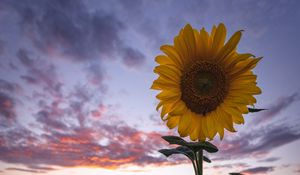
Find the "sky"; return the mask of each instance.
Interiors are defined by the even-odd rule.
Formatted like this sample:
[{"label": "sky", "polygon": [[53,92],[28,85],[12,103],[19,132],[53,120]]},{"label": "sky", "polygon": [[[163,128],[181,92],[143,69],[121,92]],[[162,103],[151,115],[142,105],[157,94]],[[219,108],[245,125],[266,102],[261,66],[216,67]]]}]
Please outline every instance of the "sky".
[{"label": "sky", "polygon": [[255,69],[258,79],[258,85],[262,90],[262,94],[257,96],[257,108],[269,109],[259,113],[245,115],[245,125],[234,127],[239,131],[235,133],[226,132],[222,142],[217,136],[213,142],[219,148],[219,152],[212,154],[206,154],[213,162],[204,164],[204,174],[221,175],[235,173],[262,175],[300,174],[300,113],[298,109],[300,102],[300,61],[299,57],[300,25],[300,2],[296,0],[276,0],[272,1],[254,0],[185,0],[154,0],[150,1],[142,0],[84,0],[0,0],[0,174],[11,175],[63,175],[67,174],[104,175],[171,175],[193,174],[192,164],[184,156],[174,156],[167,158],[156,151],[170,146],[160,137],[164,135],[177,135],[176,130],[168,130],[155,108],[158,101],[154,98],[158,92],[150,90],[151,82],[158,77],[153,72],[155,56],[162,53],[159,49],[162,44],[173,44],[173,37],[188,23],[198,30],[205,26],[209,31],[214,24],[225,23],[229,35],[238,30],[244,30],[242,39],[238,47],[238,52],[247,52],[264,57]]}]

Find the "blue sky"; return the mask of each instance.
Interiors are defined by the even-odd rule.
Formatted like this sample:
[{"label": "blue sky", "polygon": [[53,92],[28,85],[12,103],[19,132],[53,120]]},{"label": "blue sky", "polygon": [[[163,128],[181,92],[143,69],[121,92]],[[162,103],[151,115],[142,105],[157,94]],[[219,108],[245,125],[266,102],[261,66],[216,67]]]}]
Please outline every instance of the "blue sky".
[{"label": "blue sky", "polygon": [[189,23],[196,29],[204,27],[208,29],[222,22],[226,25],[229,35],[238,30],[244,30],[242,39],[238,48],[239,52],[249,52],[264,57],[254,71],[258,76],[258,84],[264,92],[257,97],[258,102],[257,107],[270,109],[258,114],[245,115],[246,123],[242,126],[236,126],[238,133],[225,133],[225,139],[221,141],[217,138],[213,141],[221,150],[217,153],[209,156],[214,163],[204,165],[206,174],[227,174],[231,172],[242,172],[246,174],[299,174],[300,170],[299,146],[300,142],[299,117],[300,84],[298,76],[300,72],[299,46],[300,32],[300,4],[297,0],[283,1],[239,1],[235,0],[229,1],[214,0],[210,1],[181,1],[177,0],[161,1],[116,0],[110,1],[89,0],[85,1],[33,0],[16,1],[0,0],[0,156],[0,174],[48,174],[52,175],[67,174],[117,174],[124,175],[171,174],[193,173],[192,166],[182,157],[165,158],[156,151],[168,146],[159,136],[169,134],[176,134],[175,130],[169,131],[161,120],[155,108],[157,92],[149,89],[156,76],[152,71],[155,66],[154,57],[162,52],[158,49],[161,44],[172,43],[174,37],[185,24]]}]

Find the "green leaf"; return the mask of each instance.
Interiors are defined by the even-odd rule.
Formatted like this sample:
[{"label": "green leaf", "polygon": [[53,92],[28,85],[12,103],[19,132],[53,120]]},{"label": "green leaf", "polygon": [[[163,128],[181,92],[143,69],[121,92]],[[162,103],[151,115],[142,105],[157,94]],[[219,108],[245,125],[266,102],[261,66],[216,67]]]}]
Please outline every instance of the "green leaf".
[{"label": "green leaf", "polygon": [[187,147],[188,147],[194,151],[195,152],[196,152],[202,149],[210,153],[213,153],[218,152],[218,148],[214,145],[209,142],[205,141],[203,142],[189,142],[187,143]]},{"label": "green leaf", "polygon": [[185,146],[187,143],[185,140],[177,136],[162,136],[162,138],[168,142],[170,144],[175,144]]},{"label": "green leaf", "polygon": [[211,161],[208,157],[204,156],[203,155],[203,160],[209,163],[211,163]]},{"label": "green leaf", "polygon": [[210,153],[214,153],[218,151],[218,148],[214,145],[209,142],[206,141],[202,142],[187,142],[183,139],[181,137],[175,136],[162,136],[162,138],[168,142],[170,144],[175,144],[188,147],[189,148],[193,151],[196,152],[200,150],[200,149],[205,150]]},{"label": "green leaf", "polygon": [[158,151],[163,154],[167,157],[168,157],[174,154],[182,154],[186,156],[191,160],[193,160],[191,161],[195,160],[195,157],[193,151],[191,150],[187,147],[183,146],[179,146],[179,147],[171,149],[162,149]]},{"label": "green leaf", "polygon": [[262,109],[252,108],[248,108],[248,110],[250,113],[259,112],[264,110],[268,110],[266,109]]}]

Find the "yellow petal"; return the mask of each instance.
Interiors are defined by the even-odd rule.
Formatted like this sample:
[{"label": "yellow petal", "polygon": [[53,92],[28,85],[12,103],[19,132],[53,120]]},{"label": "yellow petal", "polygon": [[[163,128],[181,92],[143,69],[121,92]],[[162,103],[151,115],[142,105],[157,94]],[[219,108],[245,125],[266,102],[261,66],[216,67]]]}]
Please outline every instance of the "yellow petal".
[{"label": "yellow petal", "polygon": [[241,93],[235,93],[229,92],[229,94],[227,96],[228,99],[232,99],[231,101],[235,102],[242,101],[241,105],[242,104],[250,105],[256,103],[256,99],[251,95],[253,94]]},{"label": "yellow petal", "polygon": [[151,87],[150,88],[155,90],[159,90],[172,89],[178,89],[179,87],[179,85],[175,85],[166,83],[159,83],[158,81],[154,81]]},{"label": "yellow petal", "polygon": [[236,132],[236,131],[233,126],[233,123],[231,115],[228,115],[227,113],[223,113],[226,115],[224,115],[225,127],[228,131],[235,132]]},{"label": "yellow petal", "polygon": [[216,30],[217,29],[215,25],[213,25],[211,32],[210,37],[209,37],[211,41],[212,44],[215,36]]},{"label": "yellow petal", "polygon": [[219,50],[223,47],[225,41],[226,35],[226,29],[224,25],[224,24],[221,23],[216,30],[213,40],[212,47],[212,52],[216,54],[217,54]]},{"label": "yellow petal", "polygon": [[247,106],[243,105],[238,105],[234,106],[242,113],[245,114],[249,113]]},{"label": "yellow petal", "polygon": [[209,133],[207,123],[206,119],[207,121],[207,117],[205,116],[204,115],[201,119],[201,125],[203,134],[205,138],[207,138],[212,139],[210,138],[209,137]]},{"label": "yellow petal", "polygon": [[202,52],[201,55],[202,60],[203,58],[205,59],[209,58],[210,49],[208,44],[209,36],[207,32],[203,27],[200,31],[200,35],[201,49]]},{"label": "yellow petal", "polygon": [[261,89],[258,87],[254,85],[251,85],[251,84],[247,86],[246,85],[242,85],[235,87],[237,86],[232,86],[230,87],[230,91],[234,92],[235,93],[240,93],[253,94],[251,95],[257,94],[261,94]]},{"label": "yellow petal", "polygon": [[159,48],[170,58],[175,62],[176,62],[177,65],[181,65],[181,68],[183,64],[179,54],[178,53],[174,47],[169,45],[164,45]]},{"label": "yellow petal", "polygon": [[215,113],[213,110],[212,113],[211,111],[208,115],[207,113],[208,116],[206,116],[207,127],[208,131],[209,138],[212,140],[216,134],[217,131],[216,130]]},{"label": "yellow petal", "polygon": [[169,129],[172,129],[176,127],[177,126],[178,126],[180,118],[180,116],[170,116],[172,117],[168,117],[167,125]]},{"label": "yellow petal", "polygon": [[188,135],[189,134],[190,126],[192,120],[191,111],[189,110],[187,110],[180,119],[178,127],[178,131],[181,137],[184,137]]},{"label": "yellow petal", "polygon": [[222,109],[224,109],[224,113],[225,112],[232,116],[232,119],[234,123],[239,124],[244,124],[244,119],[241,112],[239,112],[239,110],[237,108],[228,106],[226,106]]},{"label": "yellow petal", "polygon": [[195,28],[194,30],[194,35],[196,46],[196,58],[199,58],[201,54],[203,51],[202,49],[201,51],[202,45],[201,47],[200,34]]},{"label": "yellow petal", "polygon": [[217,130],[219,134],[221,140],[223,139],[224,135],[224,129],[221,118],[222,116],[222,111],[220,110],[220,106],[216,111],[216,122],[218,123],[217,128]]},{"label": "yellow petal", "polygon": [[163,104],[164,103],[160,102],[159,103],[156,108],[157,111],[160,109]]},{"label": "yellow petal", "polygon": [[165,89],[174,88],[172,89],[177,88],[179,88],[179,83],[175,81],[165,77],[159,76],[158,79],[154,80],[153,85],[154,87],[153,88],[151,87],[153,89],[156,87],[161,87],[158,89]]},{"label": "yellow petal", "polygon": [[256,82],[257,78],[257,76],[252,73],[250,74],[246,74],[248,75],[242,74],[234,77],[230,77],[230,80],[229,81],[234,83],[236,81],[240,82],[240,81],[244,83],[255,82]]},{"label": "yellow petal", "polygon": [[242,115],[232,115],[233,122],[237,124],[244,124],[245,120],[244,122],[244,119]]},{"label": "yellow petal", "polygon": [[241,31],[239,31],[235,33],[234,34],[229,40],[221,49],[218,53],[217,55],[217,59],[218,57],[220,61],[221,60],[223,59],[235,49],[237,45],[240,40],[242,34]]},{"label": "yellow petal", "polygon": [[225,69],[230,70],[232,70],[235,65],[240,62],[246,60],[251,57],[253,57],[255,56],[249,53],[244,53],[246,54],[236,54],[230,58],[231,57],[227,58],[224,58],[230,60],[226,63],[228,64],[223,65],[225,66]]},{"label": "yellow petal", "polygon": [[175,99],[165,100],[161,101],[162,108],[161,113],[161,118],[164,122],[166,120],[165,116],[169,113],[174,110],[175,107],[177,107],[176,103],[177,104],[180,100],[181,102],[180,98]]},{"label": "yellow petal", "polygon": [[257,58],[250,58],[244,61],[239,62],[234,68],[233,70],[235,71],[230,72],[230,73],[232,77],[237,76],[254,68],[258,62],[263,58],[261,57]]},{"label": "yellow petal", "polygon": [[161,90],[172,89],[178,89],[180,88],[179,84],[176,83],[176,82],[166,79],[162,77],[157,78],[159,79],[153,81],[153,83],[151,87],[151,89]]},{"label": "yellow petal", "polygon": [[159,55],[155,57],[155,61],[158,63],[162,65],[173,65],[177,67],[177,68],[181,70],[182,68],[180,64],[167,56],[163,55]]},{"label": "yellow petal", "polygon": [[174,38],[174,47],[179,54],[181,59],[182,60],[186,60],[185,61],[183,61],[183,66],[186,61],[187,60],[190,59],[189,55],[188,48],[184,40],[184,36],[183,31],[182,29],[179,34],[179,35]]},{"label": "yellow petal", "polygon": [[194,115],[193,114],[192,122],[194,125],[193,129],[190,135],[190,139],[193,141],[197,140],[198,138],[199,140],[200,127],[199,129],[200,122],[198,118],[198,116]]},{"label": "yellow petal", "polygon": [[165,100],[178,99],[181,97],[181,92],[178,90],[173,89],[171,90],[164,90],[157,95],[156,98],[161,100]]},{"label": "yellow petal", "polygon": [[174,81],[177,82],[181,81],[180,80],[181,72],[177,69],[171,66],[163,65],[159,65],[161,66],[156,66],[154,70],[155,73],[159,74],[159,75]]},{"label": "yellow petal", "polygon": [[187,108],[185,104],[184,104],[180,99],[176,105],[176,107],[174,107],[172,111],[169,113],[172,115],[181,115],[187,111]]},{"label": "yellow petal", "polygon": [[195,59],[196,53],[196,46],[194,34],[193,27],[192,29],[191,25],[188,24],[184,27],[183,32],[183,37],[185,44],[185,45],[187,48],[187,50],[189,54],[189,58],[193,59],[194,57]]}]

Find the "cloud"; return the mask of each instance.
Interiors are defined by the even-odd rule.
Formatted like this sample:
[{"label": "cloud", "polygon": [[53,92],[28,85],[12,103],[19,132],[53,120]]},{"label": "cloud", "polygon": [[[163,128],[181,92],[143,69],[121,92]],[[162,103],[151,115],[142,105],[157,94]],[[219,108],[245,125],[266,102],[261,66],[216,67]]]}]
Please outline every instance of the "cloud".
[{"label": "cloud", "polygon": [[15,120],[16,116],[15,106],[15,102],[12,97],[11,97],[8,95],[4,93],[0,92],[0,112],[1,118],[4,117],[7,119],[11,120]]},{"label": "cloud", "polygon": [[22,92],[22,89],[20,85],[16,83],[13,83],[9,81],[2,79],[0,79],[0,91],[4,92],[3,91],[10,93],[19,94]]},{"label": "cloud", "polygon": [[5,42],[1,40],[0,41],[0,55],[4,53],[5,47]]},{"label": "cloud", "polygon": [[43,124],[45,130],[49,130],[48,128],[59,130],[65,130],[69,127],[59,120],[59,117],[62,117],[57,113],[56,112],[58,111],[52,111],[42,110],[37,113],[37,117],[36,121],[37,121]]},{"label": "cloud", "polygon": [[11,168],[7,168],[4,170],[13,171],[18,171],[32,173],[47,173],[44,171],[42,171],[30,169],[19,168],[15,168],[9,167]]},{"label": "cloud", "polygon": [[[75,61],[87,61],[96,60],[100,61],[104,59],[109,60],[113,60],[119,56],[126,61],[124,62],[127,66],[129,57],[127,52],[123,52],[123,50],[133,50],[130,46],[125,43],[120,33],[126,31],[126,23],[118,19],[115,15],[100,9],[91,12],[83,1],[75,0],[67,0],[62,2],[58,0],[48,1],[28,1],[26,0],[21,2],[7,1],[6,5],[19,15],[20,25],[24,33],[30,40],[36,49],[45,54],[58,58],[64,58]],[[141,63],[145,56],[139,51],[135,51],[132,56],[130,64],[133,66],[134,59],[137,63]]]},{"label": "cloud", "polygon": [[126,66],[131,67],[137,67],[143,65],[144,61],[145,61],[145,57],[142,53],[137,50],[130,48],[125,48],[123,51],[123,62]]},{"label": "cloud", "polygon": [[19,49],[17,53],[17,56],[22,65],[26,68],[27,72],[25,75],[20,75],[21,79],[25,80],[28,84],[36,85],[40,86],[43,90],[48,92],[53,96],[59,97],[62,96],[61,92],[61,88],[63,84],[64,83],[60,82],[58,74],[56,72],[56,67],[52,64],[48,63],[44,60],[38,59],[33,59],[29,57],[29,53],[27,50],[23,49]]},{"label": "cloud", "polygon": [[[34,168],[33,165],[60,166],[95,166],[112,169],[130,165],[134,165],[143,166],[152,164],[155,165],[174,164],[176,162],[166,162],[166,159],[154,154],[162,144],[163,142],[158,133],[152,132],[145,132],[139,131],[123,123],[109,125],[99,123],[90,128],[74,127],[70,128],[64,132],[55,132],[45,133],[39,136],[30,131],[25,128],[15,128],[5,133],[6,137],[1,139],[0,146],[1,160],[5,162],[22,164],[28,167]],[[99,141],[104,138],[108,138],[108,142],[103,145]]]},{"label": "cloud", "polygon": [[262,127],[257,129],[249,130],[247,133],[243,132],[233,138],[225,138],[225,140],[219,143],[220,149],[220,153],[214,160],[220,160],[240,158],[251,157],[255,158],[260,157],[264,157],[274,149],[282,146],[297,140],[300,139],[300,133],[293,128],[289,126],[283,125],[270,125],[266,127]]},{"label": "cloud", "polygon": [[227,169],[231,168],[229,169],[236,168],[244,168],[249,167],[249,165],[245,163],[234,163],[232,164],[225,164],[215,165],[211,167],[214,169],[218,169],[229,168]]},{"label": "cloud", "polygon": [[249,174],[265,174],[273,171],[274,169],[274,167],[270,166],[266,167],[260,167],[250,168],[242,171],[242,173]]},{"label": "cloud", "polygon": [[98,11],[97,15],[90,15],[82,1],[65,1],[63,2],[54,0],[56,1],[23,1],[21,3],[12,2],[8,4],[20,15],[22,27],[24,27],[25,32],[32,32],[30,38],[36,47],[41,51],[48,54],[56,54],[65,56],[71,59],[82,60],[90,59],[96,54],[95,51],[105,51],[103,50],[111,51],[119,40],[117,32],[120,27],[121,23],[111,16],[106,16]]},{"label": "cloud", "polygon": [[260,160],[258,161],[260,162],[274,162],[278,160],[280,160],[280,158],[278,157],[271,157],[266,159]]},{"label": "cloud", "polygon": [[16,163],[24,165],[30,170],[43,171],[52,171],[33,167],[35,166],[39,167],[43,166],[47,167],[56,166],[68,167],[77,166],[95,166],[109,169],[113,169],[131,165],[143,166],[148,165],[159,165],[174,164],[187,161],[182,159],[174,159],[170,162],[156,151],[162,148],[165,144],[159,133],[153,132],[146,132],[138,130],[120,121],[112,121],[110,116],[105,115],[106,110],[110,110],[110,107],[105,105],[98,98],[95,102],[94,94],[85,86],[76,86],[69,92],[61,97],[49,98],[44,97],[35,99],[38,102],[36,108],[32,111],[33,121],[27,126],[16,123],[2,131],[0,128],[0,160],[9,163]]},{"label": "cloud", "polygon": [[284,110],[296,102],[300,100],[300,97],[298,93],[293,93],[292,95],[284,97],[279,98],[275,104],[274,104],[261,114],[260,117],[256,117],[253,122],[255,125],[260,123],[264,121],[269,121],[273,118],[277,116]]},{"label": "cloud", "polygon": [[88,80],[89,84],[93,85],[99,88],[102,93],[106,93],[107,91],[107,85],[105,83],[105,75],[106,77],[105,71],[102,67],[101,64],[93,62],[94,63],[89,64],[86,68],[87,73],[86,78]]}]

